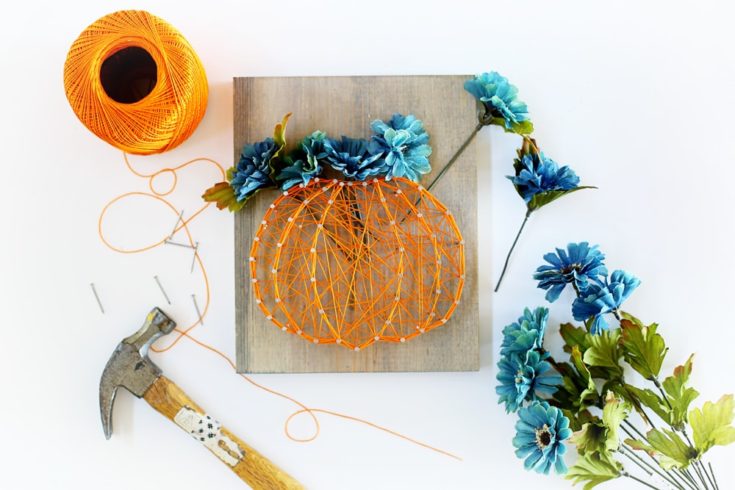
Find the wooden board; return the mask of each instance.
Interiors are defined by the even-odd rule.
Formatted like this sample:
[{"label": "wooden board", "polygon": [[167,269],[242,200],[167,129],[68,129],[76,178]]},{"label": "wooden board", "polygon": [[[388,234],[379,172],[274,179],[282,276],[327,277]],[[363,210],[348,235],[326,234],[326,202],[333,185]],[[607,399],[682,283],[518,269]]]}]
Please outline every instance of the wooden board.
[{"label": "wooden board", "polygon": [[[355,372],[422,371],[466,371],[479,369],[479,327],[477,267],[477,206],[476,165],[479,146],[472,144],[432,191],[454,214],[466,244],[466,280],[460,305],[446,325],[405,343],[377,343],[356,353],[338,345],[313,345],[296,336],[282,332],[265,318],[254,302],[247,277],[247,261],[253,237],[269,204],[278,196],[276,191],[262,191],[235,218],[235,257],[237,356],[238,371],[248,373]],[[318,128],[336,137],[343,134],[355,137],[369,137],[371,120],[389,118],[393,113],[414,114],[424,121],[433,151],[431,158],[433,173],[424,177],[423,184],[428,183],[461,145],[476,125],[476,107],[473,99],[462,88],[466,76],[388,76],[376,77],[234,78],[234,155],[237,162],[243,144],[261,140],[271,135],[274,124],[289,112],[294,113],[288,125],[287,138],[291,145]]]}]

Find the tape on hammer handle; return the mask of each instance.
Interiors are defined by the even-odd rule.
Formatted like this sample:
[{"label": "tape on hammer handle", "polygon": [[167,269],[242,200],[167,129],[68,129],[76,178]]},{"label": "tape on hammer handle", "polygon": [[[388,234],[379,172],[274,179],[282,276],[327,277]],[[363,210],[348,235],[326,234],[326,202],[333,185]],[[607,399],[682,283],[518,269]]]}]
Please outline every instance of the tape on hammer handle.
[{"label": "tape on hammer handle", "polygon": [[155,409],[180,427],[201,443],[245,482],[255,490],[295,490],[304,488],[301,484],[270,461],[225,428],[221,427],[218,422],[209,416],[174,383],[162,375],[154,383],[144,395],[144,399]]}]

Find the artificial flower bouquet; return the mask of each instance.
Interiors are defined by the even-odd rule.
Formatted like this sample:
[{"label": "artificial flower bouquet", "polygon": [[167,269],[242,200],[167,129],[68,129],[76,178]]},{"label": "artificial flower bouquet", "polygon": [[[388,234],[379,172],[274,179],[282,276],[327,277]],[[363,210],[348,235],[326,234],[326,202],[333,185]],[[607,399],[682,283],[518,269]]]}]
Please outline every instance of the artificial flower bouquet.
[{"label": "artificial flower bouquet", "polygon": [[[714,402],[706,402],[699,408],[691,408],[699,393],[689,385],[693,355],[666,377],[661,372],[668,349],[656,323],[648,325],[622,308],[623,304],[641,282],[626,271],[616,270],[609,274],[600,250],[583,241],[543,256],[547,264],[539,267],[534,275],[549,302],[555,302],[569,285],[577,295],[572,304],[572,316],[580,325],[565,322],[558,330],[563,340],[564,360],[548,351],[544,345],[549,313],[547,308],[527,309],[517,321],[504,328],[497,373],[499,402],[518,416],[513,444],[526,469],[548,474],[553,469],[575,483],[584,483],[585,490],[622,476],[652,489],[715,490],[720,489],[712,466],[703,457],[714,446],[735,442],[735,406],[732,393]],[[564,454],[570,444],[578,450],[576,460],[568,469]]]}]

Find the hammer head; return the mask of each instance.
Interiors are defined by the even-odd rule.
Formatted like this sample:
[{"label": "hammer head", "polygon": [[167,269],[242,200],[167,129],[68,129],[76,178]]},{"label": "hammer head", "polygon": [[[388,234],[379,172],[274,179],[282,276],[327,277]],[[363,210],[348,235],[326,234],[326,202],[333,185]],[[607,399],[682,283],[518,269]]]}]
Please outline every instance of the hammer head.
[{"label": "hammer head", "polygon": [[148,350],[151,344],[161,336],[170,333],[177,325],[163,311],[156,307],[147,316],[144,324],[137,332],[121,341],[114,351],[103,372],[100,383],[99,394],[101,418],[105,435],[108,440],[112,434],[112,413],[115,397],[118,387],[123,387],[139,398],[143,396],[148,389],[161,375],[161,371],[148,357]]}]

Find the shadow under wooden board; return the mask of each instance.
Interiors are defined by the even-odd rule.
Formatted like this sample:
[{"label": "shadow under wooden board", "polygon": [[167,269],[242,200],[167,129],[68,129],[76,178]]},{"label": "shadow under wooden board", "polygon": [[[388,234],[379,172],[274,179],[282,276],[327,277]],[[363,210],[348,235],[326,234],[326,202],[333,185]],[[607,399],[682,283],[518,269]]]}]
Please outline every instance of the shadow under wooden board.
[{"label": "shadow under wooden board", "polygon": [[[476,168],[478,145],[472,143],[431,192],[452,211],[465,241],[466,278],[461,301],[448,323],[404,343],[376,343],[358,352],[336,345],[314,345],[295,335],[283,332],[267,320],[256,304],[250,289],[248,258],[252,240],[268,207],[278,195],[276,190],[260,191],[235,218],[235,253],[237,370],[246,373],[370,372],[425,371],[470,371],[479,369],[479,331],[477,257],[477,201]],[[244,144],[256,142],[272,135],[273,127],[288,111],[293,113],[287,128],[288,149],[305,136],[318,129],[333,137],[344,135],[367,138],[371,135],[370,122],[376,119],[387,119],[394,113],[413,114],[423,121],[430,136],[432,173],[423,177],[422,184],[427,185],[466,139],[477,123],[475,101],[463,88],[463,83],[469,76],[380,76],[376,77],[267,77],[234,79],[234,153],[236,162]]]}]

